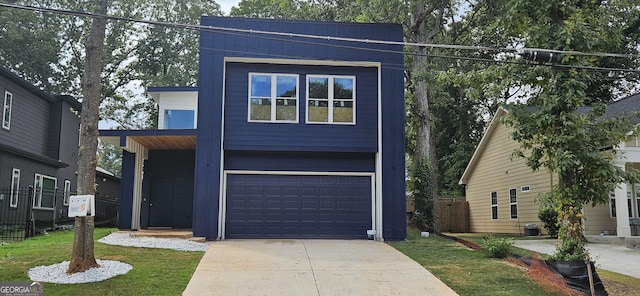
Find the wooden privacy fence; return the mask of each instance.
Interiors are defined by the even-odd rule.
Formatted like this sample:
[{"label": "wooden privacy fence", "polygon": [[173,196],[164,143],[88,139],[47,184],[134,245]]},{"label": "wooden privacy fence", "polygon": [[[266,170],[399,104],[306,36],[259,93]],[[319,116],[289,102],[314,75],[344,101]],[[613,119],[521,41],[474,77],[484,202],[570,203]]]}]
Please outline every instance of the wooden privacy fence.
[{"label": "wooden privacy fence", "polygon": [[435,207],[438,227],[439,231],[444,232],[457,232],[455,233],[469,232],[469,205],[464,199],[454,198],[439,198],[435,203]]}]

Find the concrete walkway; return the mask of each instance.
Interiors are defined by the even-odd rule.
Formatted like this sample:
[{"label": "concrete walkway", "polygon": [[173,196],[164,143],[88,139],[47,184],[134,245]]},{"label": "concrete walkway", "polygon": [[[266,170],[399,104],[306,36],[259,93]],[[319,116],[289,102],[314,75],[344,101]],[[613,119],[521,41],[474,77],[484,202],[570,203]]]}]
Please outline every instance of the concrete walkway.
[{"label": "concrete walkway", "polygon": [[334,295],[364,295],[369,296],[386,295],[458,295],[420,265],[395,249],[382,242],[359,240],[226,240],[213,243],[200,262],[183,295],[313,295],[317,296]]},{"label": "concrete walkway", "polygon": [[[590,243],[588,246],[589,251],[596,264],[596,267],[637,278],[640,278],[640,254],[640,250],[636,249],[631,249],[621,245],[603,244]],[[554,239],[543,239],[539,240],[516,240],[514,246],[530,250],[545,254],[553,254],[555,250],[555,245],[558,241]]]}]

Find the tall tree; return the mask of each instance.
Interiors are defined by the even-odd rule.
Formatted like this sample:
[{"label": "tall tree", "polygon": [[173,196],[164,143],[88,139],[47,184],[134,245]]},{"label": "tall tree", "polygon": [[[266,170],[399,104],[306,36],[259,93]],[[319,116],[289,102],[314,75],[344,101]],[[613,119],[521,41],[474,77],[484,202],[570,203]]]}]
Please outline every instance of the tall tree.
[{"label": "tall tree", "polygon": [[[477,32],[485,37],[497,30],[503,37],[503,44],[497,47],[516,47],[541,48],[565,52],[557,63],[524,62],[507,53],[493,53],[495,62],[510,59],[508,65],[499,63],[465,78],[470,89],[483,90],[486,76],[492,81],[495,91],[485,92],[496,98],[517,88],[526,90],[515,95],[514,103],[509,107],[510,115],[505,122],[513,128],[512,137],[522,145],[515,155],[525,158],[528,166],[535,170],[543,168],[557,175],[559,180],[549,197],[559,213],[561,229],[558,236],[563,240],[556,252],[557,259],[583,259],[587,253],[583,234],[581,210],[588,204],[607,203],[609,191],[626,179],[634,180],[634,172],[626,172],[614,165],[612,153],[603,153],[603,149],[617,145],[634,128],[622,119],[604,117],[605,103],[611,101],[616,91],[624,91],[625,84],[637,80],[637,73],[617,69],[636,69],[638,60],[631,55],[625,58],[598,54],[599,52],[638,55],[638,43],[633,34],[637,34],[638,4],[625,0],[603,1],[567,1],[557,2],[521,0],[480,0],[474,9],[492,8],[498,15]],[[472,83],[474,77],[478,82]]]},{"label": "tall tree", "polygon": [[[90,31],[86,38],[85,45],[85,69],[82,82],[83,96],[81,119],[81,137],[78,155],[78,195],[95,195],[95,188],[96,160],[99,114],[99,107],[101,99],[101,76],[103,69],[102,59],[103,55],[106,26],[107,19],[103,16],[107,14],[107,0],[94,0],[93,13],[98,16],[93,18]],[[95,224],[93,215],[86,217],[76,217],[74,227],[74,240],[71,261],[66,273],[74,273],[81,272],[98,265],[95,259],[93,237]]]}]

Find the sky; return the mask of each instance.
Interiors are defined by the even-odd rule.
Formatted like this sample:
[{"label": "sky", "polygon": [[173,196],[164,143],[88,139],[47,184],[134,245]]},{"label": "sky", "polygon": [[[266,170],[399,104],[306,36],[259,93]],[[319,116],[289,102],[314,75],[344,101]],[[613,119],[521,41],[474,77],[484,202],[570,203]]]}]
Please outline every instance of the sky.
[{"label": "sky", "polygon": [[241,0],[217,0],[216,2],[220,5],[221,9],[224,13],[225,15],[229,15],[230,11],[232,6],[236,6],[240,1]]}]

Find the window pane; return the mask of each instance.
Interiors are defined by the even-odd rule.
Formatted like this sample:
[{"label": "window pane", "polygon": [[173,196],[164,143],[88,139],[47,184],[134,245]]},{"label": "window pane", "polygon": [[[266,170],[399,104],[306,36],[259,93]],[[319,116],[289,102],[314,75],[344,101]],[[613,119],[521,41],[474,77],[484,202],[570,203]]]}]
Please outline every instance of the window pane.
[{"label": "window pane", "polygon": [[277,82],[277,91],[276,96],[279,97],[297,97],[297,86],[296,77],[284,76],[278,76],[276,80]]},{"label": "window pane", "polygon": [[11,187],[11,191],[10,206],[12,207],[16,207],[18,202],[19,190],[19,186],[20,172],[18,169],[14,169],[13,172]]},{"label": "window pane", "polygon": [[251,96],[253,97],[257,96],[262,97],[271,97],[271,76],[259,75],[252,75],[251,78]]},{"label": "window pane", "polygon": [[309,78],[309,91],[308,98],[328,99],[328,78]]},{"label": "window pane", "polygon": [[276,120],[297,120],[296,114],[297,108],[297,100],[293,99],[276,99]]},{"label": "window pane", "polygon": [[353,118],[353,101],[334,101],[334,105],[333,112],[334,122],[348,122],[350,123],[354,121]]},{"label": "window pane", "polygon": [[271,118],[271,99],[252,98],[251,101],[250,120],[265,120],[269,121]]},{"label": "window pane", "polygon": [[41,205],[39,206],[46,208],[53,208],[55,192],[56,183],[55,179],[43,178],[42,183],[42,194]]},{"label": "window pane", "polygon": [[11,113],[12,99],[12,94],[8,92],[5,92],[2,121],[3,120],[2,124],[3,128],[9,129],[8,128],[10,127]]},{"label": "window pane", "polygon": [[617,214],[616,213],[616,206],[615,199],[611,198],[613,199],[610,199],[610,205],[611,213],[611,217],[616,218]]},{"label": "window pane", "polygon": [[353,79],[351,78],[335,78],[334,81],[334,98],[337,99],[353,99]]},{"label": "window pane", "polygon": [[328,122],[328,101],[318,100],[309,100],[308,107],[308,122]]},{"label": "window pane", "polygon": [[517,205],[513,204],[515,205],[511,205],[510,208],[511,218],[514,219],[518,217],[517,214]]},{"label": "window pane", "polygon": [[498,219],[498,210],[497,206],[492,206],[491,210],[492,212],[492,219]]},{"label": "window pane", "polygon": [[164,129],[194,129],[194,120],[195,110],[165,110],[164,115]]}]

